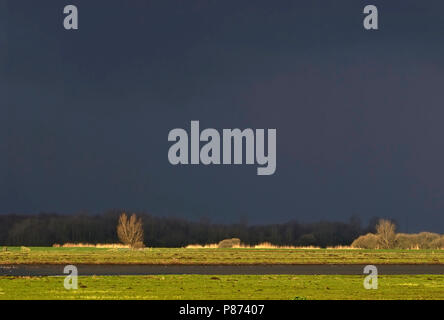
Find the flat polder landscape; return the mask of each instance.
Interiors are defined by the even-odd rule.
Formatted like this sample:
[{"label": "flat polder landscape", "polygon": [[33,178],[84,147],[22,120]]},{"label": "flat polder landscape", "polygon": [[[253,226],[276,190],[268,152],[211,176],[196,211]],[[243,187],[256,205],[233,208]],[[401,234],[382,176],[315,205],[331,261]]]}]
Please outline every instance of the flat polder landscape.
[{"label": "flat polder landscape", "polygon": [[[65,290],[64,285],[64,276],[0,276],[0,299],[210,299],[268,299],[301,300],[324,299],[444,299],[444,274],[380,274],[378,280],[379,285],[377,290],[368,290],[363,287],[363,282],[366,275],[330,274],[170,274],[136,275],[83,275],[79,273],[78,290]],[[120,265],[171,266],[175,267],[210,266],[230,267],[239,266],[304,266],[308,268],[324,265],[341,265],[345,266],[372,265],[427,266],[444,267],[444,250],[371,250],[349,249],[265,249],[231,248],[224,249],[148,248],[134,250],[119,248],[81,248],[9,247],[0,251],[0,266],[4,268],[26,266],[52,266],[77,265],[81,271],[82,265],[90,265],[111,267]]]},{"label": "flat polder landscape", "polygon": [[263,249],[235,248],[219,249],[153,248],[147,248],[134,250],[122,248],[65,248],[33,247],[29,248],[13,247],[8,247],[6,251],[0,251],[0,265],[23,264],[141,264],[168,265],[214,265],[297,264],[444,264],[444,250],[398,250],[332,249]]}]

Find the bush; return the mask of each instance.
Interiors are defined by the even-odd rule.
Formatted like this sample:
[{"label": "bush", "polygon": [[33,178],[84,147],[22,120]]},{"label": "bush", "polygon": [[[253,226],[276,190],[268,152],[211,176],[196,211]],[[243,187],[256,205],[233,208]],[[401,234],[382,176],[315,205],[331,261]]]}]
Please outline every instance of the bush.
[{"label": "bush", "polygon": [[124,244],[128,245],[132,248],[139,248],[143,247],[143,236],[144,236],[142,220],[137,218],[135,214],[134,214],[128,219],[127,215],[124,212],[119,218],[117,229],[117,233],[120,241]]},{"label": "bush", "polygon": [[378,235],[379,247],[385,249],[393,248],[395,244],[396,234],[396,225],[392,222],[389,220],[384,219],[380,219],[376,227],[377,235]]},{"label": "bush", "polygon": [[387,248],[387,241],[383,246],[380,244],[384,242],[380,240],[380,235],[377,235],[370,233],[366,235],[358,237],[352,244],[352,247],[358,248],[369,249],[389,248],[392,249],[444,249],[444,236],[434,233],[426,232],[422,232],[418,234],[410,234],[400,233],[396,234],[394,240],[390,240],[390,244]]},{"label": "bush", "polygon": [[371,233],[369,233],[361,236],[354,240],[351,246],[354,248],[369,249],[378,249],[380,240],[379,241],[379,236],[376,235]]},{"label": "bush", "polygon": [[417,235],[413,234],[408,234],[400,233],[396,235],[395,242],[395,248],[400,249],[419,249]]},{"label": "bush", "polygon": [[439,234],[427,232],[422,232],[418,234],[397,234],[395,242],[395,248],[400,249],[438,249],[442,248],[440,241],[442,237]]},{"label": "bush", "polygon": [[218,243],[218,248],[231,248],[240,246],[241,240],[237,238],[233,238],[231,239],[227,239],[223,240]]},{"label": "bush", "polygon": [[432,247],[432,243],[437,240],[439,240],[441,236],[439,234],[427,232],[422,232],[418,234],[417,235],[419,249],[435,249]]},{"label": "bush", "polygon": [[441,236],[441,237],[432,241],[431,245],[432,249],[443,249],[444,251],[444,236]]}]

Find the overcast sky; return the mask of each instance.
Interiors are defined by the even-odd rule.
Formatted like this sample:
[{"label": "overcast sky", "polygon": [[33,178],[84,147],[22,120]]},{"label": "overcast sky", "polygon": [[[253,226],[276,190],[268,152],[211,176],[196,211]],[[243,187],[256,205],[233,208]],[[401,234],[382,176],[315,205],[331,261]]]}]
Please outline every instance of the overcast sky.
[{"label": "overcast sky", "polygon": [[[330,220],[346,220],[356,214],[365,221],[374,216],[395,218],[405,232],[425,230],[444,232],[444,86],[444,3],[440,1],[351,1],[251,1],[226,0],[152,1],[55,1],[0,0],[0,213],[37,213],[43,211],[74,213],[81,210],[94,213],[111,208],[148,211],[156,215],[198,219],[204,217],[216,222],[237,222],[244,217],[251,223]],[[256,166],[172,166],[168,161],[168,132],[175,127],[189,130],[190,120],[199,120],[202,128],[277,128],[277,172],[271,176],[256,176]],[[62,27],[64,4],[76,4],[79,10],[79,31],[67,31]],[[378,5],[379,13],[379,31],[365,31],[362,24],[366,4]]]}]

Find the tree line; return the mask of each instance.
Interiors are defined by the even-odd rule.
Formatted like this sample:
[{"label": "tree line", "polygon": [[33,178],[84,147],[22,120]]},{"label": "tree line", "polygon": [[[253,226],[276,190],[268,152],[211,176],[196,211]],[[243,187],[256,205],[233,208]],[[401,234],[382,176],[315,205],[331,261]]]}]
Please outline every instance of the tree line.
[{"label": "tree line", "polygon": [[[139,211],[136,216],[141,220],[144,233],[144,245],[151,247],[181,247],[193,244],[205,245],[211,243],[217,243],[223,239],[238,238],[246,245],[254,245],[268,241],[274,245],[303,246],[318,246],[323,247],[344,245],[351,245],[353,241],[360,236],[374,231],[379,218],[372,219],[367,227],[363,227],[358,217],[353,217],[347,222],[336,222],[322,221],[314,223],[302,223],[295,221],[280,224],[250,225],[246,223],[220,224],[207,221],[194,221],[171,217],[158,217]],[[119,243],[117,225],[123,210],[110,210],[99,214],[79,214],[69,215],[53,213],[41,213],[36,215],[14,214],[0,215],[0,245],[7,246],[50,246],[54,244],[75,243]]]}]

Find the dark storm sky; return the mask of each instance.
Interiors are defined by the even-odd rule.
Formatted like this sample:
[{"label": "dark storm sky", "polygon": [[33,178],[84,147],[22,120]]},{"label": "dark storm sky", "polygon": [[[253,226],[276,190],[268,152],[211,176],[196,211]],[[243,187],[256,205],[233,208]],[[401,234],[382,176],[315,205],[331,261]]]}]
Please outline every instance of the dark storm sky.
[{"label": "dark storm sky", "polygon": [[[230,0],[148,1],[45,1],[0,0],[0,153],[0,212],[36,213],[42,211],[73,213],[80,210],[98,212],[110,208],[145,210],[154,214],[192,218],[207,217],[213,221],[236,222],[243,216],[251,223],[328,220],[346,220],[355,213],[365,221],[373,216],[395,218],[406,231],[426,230],[444,232],[444,152],[443,148],[444,7],[443,1],[355,1],[234,1]],[[189,129],[191,120],[200,120],[201,128],[277,128],[277,170],[274,176],[256,176],[256,166],[171,166],[168,161],[168,132],[175,127]],[[380,31],[365,31],[362,25],[363,7],[374,3],[379,9]],[[79,31],[67,31],[62,28],[63,6],[74,3],[79,9]]]}]

